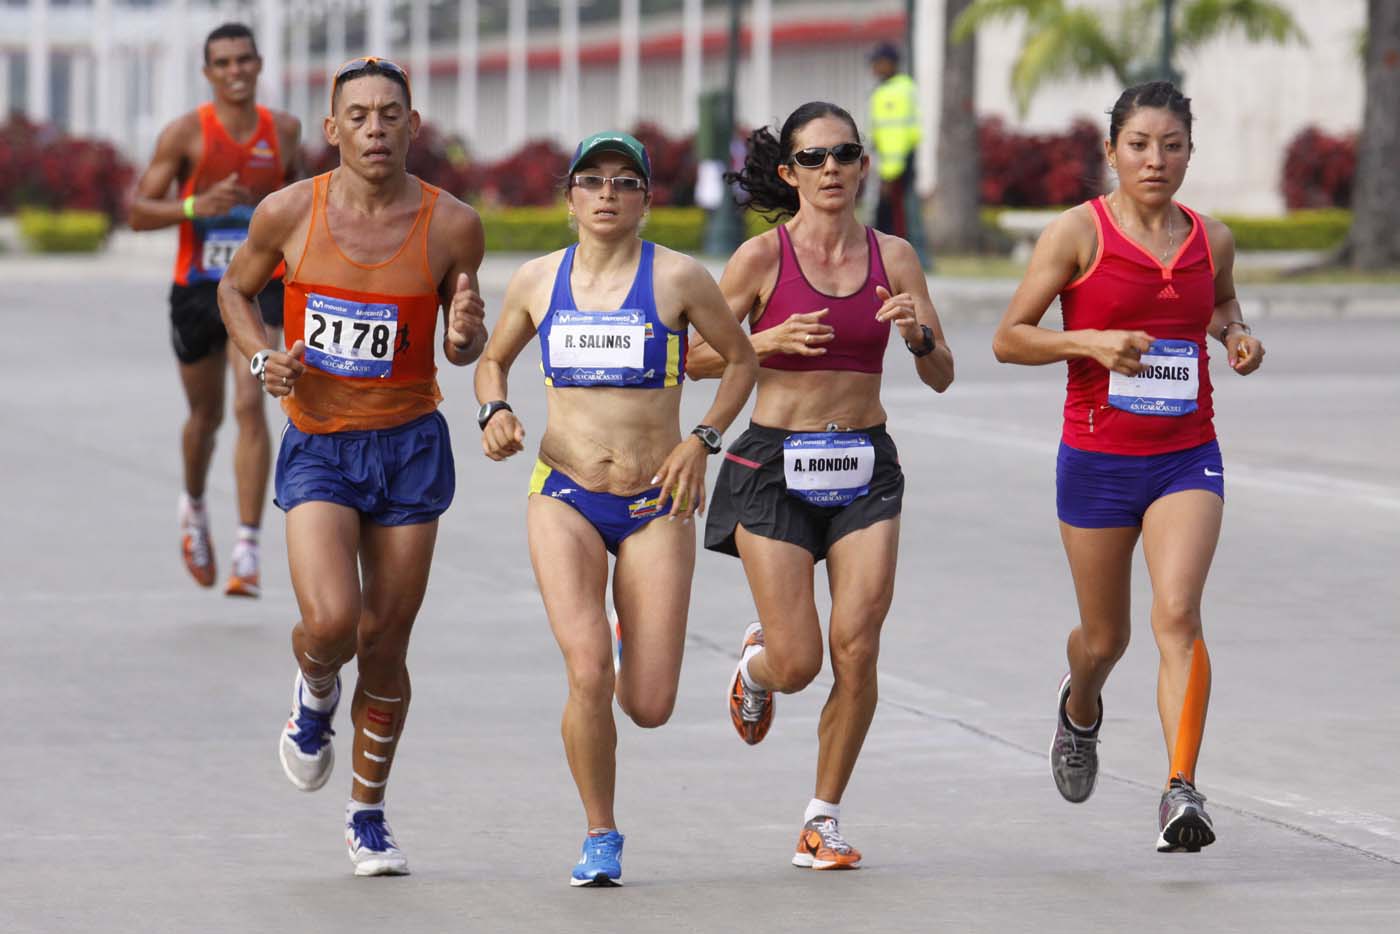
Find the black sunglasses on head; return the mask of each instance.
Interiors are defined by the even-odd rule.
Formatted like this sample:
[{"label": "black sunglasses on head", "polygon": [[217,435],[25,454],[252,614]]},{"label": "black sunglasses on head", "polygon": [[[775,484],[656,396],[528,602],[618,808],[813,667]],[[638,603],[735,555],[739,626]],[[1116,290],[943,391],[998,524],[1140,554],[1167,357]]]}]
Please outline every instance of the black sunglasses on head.
[{"label": "black sunglasses on head", "polygon": [[825,163],[829,154],[834,157],[839,164],[850,164],[859,161],[864,153],[862,143],[848,142],[831,147],[813,147],[794,152],[789,161],[804,168],[821,168]]},{"label": "black sunglasses on head", "polygon": [[335,73],[333,81],[352,78],[372,65],[376,66],[379,70],[401,76],[407,83],[408,79],[407,73],[403,68],[390,60],[373,56],[367,56],[349,60],[339,67]]}]

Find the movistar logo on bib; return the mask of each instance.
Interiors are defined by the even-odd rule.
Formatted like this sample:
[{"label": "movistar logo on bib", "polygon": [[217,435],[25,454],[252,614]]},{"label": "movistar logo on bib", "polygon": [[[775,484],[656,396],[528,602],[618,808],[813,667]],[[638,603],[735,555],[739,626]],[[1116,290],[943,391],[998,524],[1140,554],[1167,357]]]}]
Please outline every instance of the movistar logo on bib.
[{"label": "movistar logo on bib", "polygon": [[869,492],[869,485],[873,475],[875,452],[869,436],[858,432],[814,432],[791,434],[784,441],[784,475],[788,493],[814,505],[832,507],[845,506]]},{"label": "movistar logo on bib", "polygon": [[392,372],[393,356],[397,333],[398,305],[386,303],[367,303],[311,293],[307,296],[303,339],[306,345],[305,363],[329,373],[352,378],[388,378]]},{"label": "movistar logo on bib", "polygon": [[554,378],[575,385],[631,385],[644,381],[645,344],[649,328],[645,312],[639,309],[624,309],[613,312],[588,312],[562,309],[554,312],[548,338],[549,362]]},{"label": "movistar logo on bib", "polygon": [[1195,342],[1182,340],[1156,340],[1140,358],[1144,369],[1134,377],[1114,372],[1110,374],[1108,403],[1116,408],[1137,414],[1165,416],[1180,416],[1196,411],[1199,388],[1199,349]]}]

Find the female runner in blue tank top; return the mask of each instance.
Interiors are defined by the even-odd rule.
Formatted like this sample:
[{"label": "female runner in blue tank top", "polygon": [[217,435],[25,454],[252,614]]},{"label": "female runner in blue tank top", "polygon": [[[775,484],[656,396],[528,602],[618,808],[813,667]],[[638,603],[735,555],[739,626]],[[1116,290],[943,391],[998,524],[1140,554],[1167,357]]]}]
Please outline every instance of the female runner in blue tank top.
[{"label": "female runner in blue tank top", "polygon": [[[829,639],[834,684],[820,718],[815,793],[806,811],[792,864],[817,869],[857,868],[862,855],[839,832],[840,803],[877,705],[876,667],[881,629],[893,597],[903,479],[880,398],[883,361],[892,331],[906,344],[919,380],[941,393],[953,382],[953,366],[916,252],[906,241],[865,228],[855,215],[859,187],[868,170],[857,127],[845,109],[816,101],[794,111],[776,137],[767,127],[751,135],[746,166],[736,179],[750,195],[750,206],[770,216],[791,216],[786,225],[745,242],[729,262],[720,284],[734,317],[748,320],[761,366],[752,426],[729,448],[717,478],[705,546],[741,557],[760,619],[746,630],[729,693],[730,718],[742,739],[754,745],[766,735],[774,712],[774,693],[797,693],[822,670],[823,640],[813,592],[815,563],[825,558],[832,600]],[[696,378],[720,374],[720,359],[712,348],[693,346],[690,369]]]},{"label": "female runner in blue tank top", "polygon": [[[720,450],[720,436],[744,405],[756,379],[756,359],[711,276],[696,261],[638,238],[649,200],[650,161],[641,143],[624,133],[603,133],[580,142],[570,166],[565,198],[580,235],[578,244],[524,264],[508,285],[501,316],[477,367],[475,382],[485,454],[501,461],[523,450],[525,429],[506,403],[508,369],[527,344],[538,335],[549,415],[530,485],[527,522],[532,563],[551,627],[565,659],[570,688],[561,726],[567,758],[585,810],[588,836],[570,878],[573,885],[619,885],[622,841],[614,816],[616,734],[612,698],[641,727],[658,727],[669,719],[677,693],[695,555],[693,516],[703,511],[706,458]],[[725,360],[717,395],[701,424],[682,438],[679,407],[686,366],[688,324],[692,324]],[[605,602],[609,551],[617,557],[612,584],[619,634],[627,637],[615,675]]]}]

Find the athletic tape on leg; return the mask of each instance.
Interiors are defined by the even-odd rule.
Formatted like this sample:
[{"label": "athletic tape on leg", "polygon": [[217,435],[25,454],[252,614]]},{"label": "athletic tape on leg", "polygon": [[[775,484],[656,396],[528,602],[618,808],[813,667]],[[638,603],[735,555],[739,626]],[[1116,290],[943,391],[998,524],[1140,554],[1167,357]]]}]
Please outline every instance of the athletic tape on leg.
[{"label": "athletic tape on leg", "polygon": [[1194,784],[1196,766],[1202,740],[1211,681],[1211,667],[1209,657],[1203,640],[1197,639],[1193,644],[1191,662],[1186,691],[1171,759],[1171,777],[1179,777]]}]

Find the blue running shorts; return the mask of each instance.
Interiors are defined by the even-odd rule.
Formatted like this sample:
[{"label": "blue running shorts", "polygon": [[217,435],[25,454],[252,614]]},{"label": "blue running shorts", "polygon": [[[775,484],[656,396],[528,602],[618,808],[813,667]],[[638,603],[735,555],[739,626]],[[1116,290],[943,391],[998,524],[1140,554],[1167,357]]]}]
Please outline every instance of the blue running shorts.
[{"label": "blue running shorts", "polygon": [[455,494],[455,467],[447,424],[440,412],[433,412],[391,429],[307,434],[289,422],[284,430],[275,470],[275,503],[286,512],[307,501],[331,502],[354,509],[376,524],[386,526],[418,524],[434,521],[450,506]]},{"label": "blue running shorts", "polygon": [[539,494],[565,502],[577,511],[596,529],[609,553],[617,554],[622,541],[656,518],[669,512],[671,505],[669,499],[664,506],[659,501],[662,488],[656,487],[633,496],[623,496],[586,490],[561,471],[552,468],[538,459],[531,480],[529,491],[531,495]]},{"label": "blue running shorts", "polygon": [[1155,455],[1124,455],[1083,451],[1060,443],[1056,470],[1056,498],[1058,518],[1068,525],[1079,528],[1140,527],[1146,510],[1157,499],[1178,491],[1198,489],[1212,492],[1224,499],[1223,465],[1218,442],[1213,439],[1196,447]]}]

